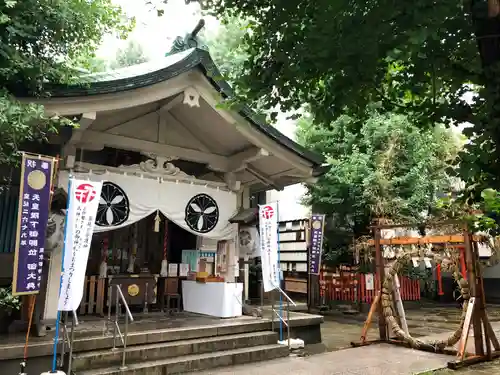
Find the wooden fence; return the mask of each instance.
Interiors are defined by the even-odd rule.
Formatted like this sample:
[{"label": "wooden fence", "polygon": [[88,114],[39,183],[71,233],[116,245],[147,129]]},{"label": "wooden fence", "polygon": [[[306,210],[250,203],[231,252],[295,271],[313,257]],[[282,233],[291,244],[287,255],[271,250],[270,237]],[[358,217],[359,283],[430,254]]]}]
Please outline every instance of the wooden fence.
[{"label": "wooden fence", "polygon": [[[380,287],[380,281],[378,277],[372,274],[364,274],[355,272],[344,266],[335,272],[327,269],[322,269],[320,276],[320,292],[325,298],[326,302],[335,301],[356,302],[371,303]],[[415,301],[420,300],[420,284],[419,280],[413,280],[403,276],[399,276],[401,298],[405,301]]]},{"label": "wooden fence", "polygon": [[106,293],[106,279],[101,279],[97,276],[86,276],[84,285],[83,298],[79,310],[79,315],[91,315],[95,314],[103,316],[104,314],[105,299]]}]

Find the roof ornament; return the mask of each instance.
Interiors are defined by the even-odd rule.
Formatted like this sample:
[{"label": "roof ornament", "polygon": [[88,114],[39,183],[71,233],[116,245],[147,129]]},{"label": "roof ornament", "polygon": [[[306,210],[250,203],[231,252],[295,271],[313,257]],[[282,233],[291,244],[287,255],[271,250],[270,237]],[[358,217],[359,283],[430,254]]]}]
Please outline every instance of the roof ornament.
[{"label": "roof ornament", "polygon": [[174,41],[171,50],[164,55],[167,56],[184,51],[191,48],[198,48],[208,50],[208,46],[206,46],[198,36],[198,33],[202,30],[205,25],[205,20],[202,18],[192,32],[188,33],[183,37],[179,35]]}]

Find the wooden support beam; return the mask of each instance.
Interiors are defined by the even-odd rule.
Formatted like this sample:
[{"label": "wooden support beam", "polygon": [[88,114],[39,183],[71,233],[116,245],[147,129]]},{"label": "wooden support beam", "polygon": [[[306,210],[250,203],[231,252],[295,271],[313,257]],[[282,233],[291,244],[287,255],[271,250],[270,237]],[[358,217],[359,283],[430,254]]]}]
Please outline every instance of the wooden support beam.
[{"label": "wooden support beam", "polygon": [[271,155],[268,151],[262,148],[252,147],[229,157],[230,159],[228,171],[231,172],[236,172],[244,170],[249,164],[262,158]]},{"label": "wooden support beam", "polygon": [[[480,297],[477,284],[476,271],[476,264],[477,260],[472,247],[470,231],[466,230],[464,232],[464,237],[465,253],[469,285],[470,289],[471,297],[474,297],[475,302],[479,304],[480,302]],[[482,332],[481,315],[480,309],[476,307],[474,310],[472,319],[474,336],[475,350],[475,354],[480,356],[484,355],[483,336]]]},{"label": "wooden support beam", "polygon": [[[374,235],[375,257],[377,274],[379,275],[379,281],[380,283],[379,288],[380,292],[381,292],[385,277],[385,267],[384,260],[381,248],[381,232],[380,228],[374,228]],[[388,338],[387,326],[383,312],[382,299],[378,300],[378,307],[379,315],[378,313],[379,336],[380,340],[386,341]]]},{"label": "wooden support beam", "polygon": [[360,343],[364,345],[367,341],[367,337],[373,316],[379,305],[380,297],[380,292],[378,292],[371,305],[370,308],[368,315],[364,324],[361,336]]},{"label": "wooden support beam", "polygon": [[239,181],[236,177],[235,173],[230,172],[224,174],[224,180],[230,190],[235,191],[239,191],[241,188],[241,181]]},{"label": "wooden support beam", "polygon": [[206,163],[212,170],[226,172],[228,168],[228,158],[223,156],[195,150],[138,139],[90,130],[88,130],[84,133],[81,141],[85,143],[96,143],[127,150],[143,152],[145,151],[157,154],[156,155],[177,157],[181,159],[201,163]]},{"label": "wooden support beam", "polygon": [[[476,364],[478,364],[486,361],[486,357],[484,356],[477,356],[475,355],[470,357],[463,359],[465,360],[459,361],[457,360],[448,362],[447,365],[448,368],[453,370],[457,370],[464,367],[469,366]],[[492,353],[492,358],[495,359],[500,357],[500,352],[496,352]]]},{"label": "wooden support beam", "polygon": [[394,297],[394,301],[398,315],[400,321],[401,327],[406,334],[409,335],[409,330],[407,322],[404,308],[401,296],[400,289],[400,284],[399,279],[397,273],[394,277],[393,283],[394,287],[393,291]]},{"label": "wooden support beam", "polygon": [[247,166],[246,169],[249,172],[255,177],[263,183],[271,187],[276,190],[283,190],[283,187],[277,185],[271,178],[255,168],[251,166]]},{"label": "wooden support beam", "polygon": [[[464,243],[464,235],[435,235],[437,236],[415,237],[396,237],[388,239],[381,239],[380,242],[381,245],[394,245],[429,244],[452,243],[457,243],[459,244]],[[479,236],[472,236],[472,240],[475,242],[480,241],[481,237]],[[375,245],[375,241],[373,239],[368,241],[368,245],[373,246]]]},{"label": "wooden support beam", "polygon": [[82,136],[84,132],[88,129],[95,120],[97,116],[96,112],[89,112],[87,113],[83,113],[81,118],[79,122],[79,127],[72,129],[72,133],[71,138],[67,141],[62,150],[62,156],[64,160],[64,166],[67,168],[72,168],[74,167],[76,152],[76,144],[81,141]]},{"label": "wooden support beam", "polygon": [[165,102],[158,110],[159,113],[166,112],[168,112],[175,107],[183,103],[184,95],[184,93],[179,93],[181,94],[178,94],[172,98],[166,100]]},{"label": "wooden support beam", "polygon": [[467,348],[467,344],[475,308],[475,298],[471,297],[469,301],[461,337],[458,346],[457,359],[462,361],[465,357],[466,352]]}]

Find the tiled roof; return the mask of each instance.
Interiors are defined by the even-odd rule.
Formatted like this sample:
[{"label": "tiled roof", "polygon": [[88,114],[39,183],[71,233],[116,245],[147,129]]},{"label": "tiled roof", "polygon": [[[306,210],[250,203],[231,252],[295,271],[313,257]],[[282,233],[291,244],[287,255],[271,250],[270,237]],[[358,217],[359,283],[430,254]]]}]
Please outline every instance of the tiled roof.
[{"label": "tiled roof", "polygon": [[181,52],[148,62],[143,63],[132,66],[104,72],[100,73],[87,74],[80,76],[86,83],[113,81],[132,78],[149,74],[166,68],[177,63],[195,51],[194,47],[185,51]]},{"label": "tiled roof", "polygon": [[[232,90],[228,83],[220,79],[221,75],[207,51],[197,48],[192,48],[185,51],[176,53],[159,60],[109,72],[85,75],[84,83],[76,85],[54,85],[48,88],[51,97],[64,97],[87,96],[114,93],[145,87],[167,80],[194,69],[200,69],[212,84],[215,89],[225,98],[232,97]],[[323,156],[310,151],[287,137],[273,127],[259,119],[253,111],[247,106],[242,106],[239,112],[245,118],[258,130],[298,155],[312,163],[315,176],[323,174],[327,171],[322,165],[324,161]]]}]

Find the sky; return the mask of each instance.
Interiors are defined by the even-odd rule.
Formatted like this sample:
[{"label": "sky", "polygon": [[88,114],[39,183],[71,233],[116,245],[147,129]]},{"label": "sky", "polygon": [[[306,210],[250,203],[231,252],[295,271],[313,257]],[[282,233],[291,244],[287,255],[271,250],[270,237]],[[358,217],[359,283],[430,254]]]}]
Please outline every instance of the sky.
[{"label": "sky", "polygon": [[[198,3],[185,4],[185,0],[168,0],[167,4],[162,6],[165,12],[163,16],[159,17],[155,9],[151,6],[146,5],[147,0],[113,0],[114,3],[121,6],[124,12],[130,17],[135,16],[137,23],[135,30],[129,35],[129,39],[133,39],[141,44],[150,59],[162,58],[170,48],[171,44],[177,36],[183,36],[194,29],[200,19],[204,18],[206,22],[205,30],[209,31],[216,30],[219,26],[219,22],[213,17],[203,17]],[[100,58],[113,58],[118,48],[122,47],[127,43],[112,36],[107,36],[97,54]],[[158,3],[162,2],[158,0],[154,1]]]}]

